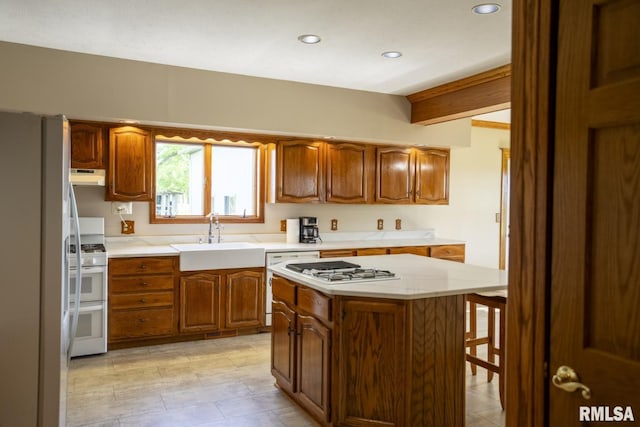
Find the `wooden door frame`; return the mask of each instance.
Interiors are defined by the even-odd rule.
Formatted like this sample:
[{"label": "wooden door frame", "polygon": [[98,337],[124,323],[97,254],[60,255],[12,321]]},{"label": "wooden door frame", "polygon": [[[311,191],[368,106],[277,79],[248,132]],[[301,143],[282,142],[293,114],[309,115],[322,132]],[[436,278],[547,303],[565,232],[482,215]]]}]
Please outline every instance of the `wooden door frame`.
[{"label": "wooden door frame", "polygon": [[501,148],[501,186],[500,231],[499,254],[499,269],[506,269],[506,262],[507,240],[509,232],[508,213],[509,207],[510,169],[509,167],[510,155],[510,148]]},{"label": "wooden door frame", "polygon": [[547,425],[548,383],[546,362],[548,358],[549,301],[550,239],[551,221],[550,217],[553,135],[555,53],[556,5],[550,0],[531,0],[513,3],[511,167],[511,184],[509,268],[509,293],[507,309],[506,406],[506,426],[540,427]]}]

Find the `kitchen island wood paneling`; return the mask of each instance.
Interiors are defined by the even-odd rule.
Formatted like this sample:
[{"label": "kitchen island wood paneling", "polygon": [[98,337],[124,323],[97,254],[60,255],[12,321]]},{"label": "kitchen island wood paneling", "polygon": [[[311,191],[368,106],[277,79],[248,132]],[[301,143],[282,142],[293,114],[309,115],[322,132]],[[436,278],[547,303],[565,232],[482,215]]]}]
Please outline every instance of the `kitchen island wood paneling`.
[{"label": "kitchen island wood paneling", "polygon": [[[395,272],[401,278],[385,281],[330,284],[286,269],[282,264],[270,267],[274,272],[274,315],[272,347],[272,369],[277,385],[325,426],[465,426],[465,336],[464,294],[506,288],[506,273],[502,271],[416,255],[404,254],[342,258],[365,267],[377,267]],[[300,327],[314,324],[313,352],[302,346],[304,339]],[[314,367],[312,381],[304,381],[310,374],[302,367],[306,364]],[[316,296],[313,304],[306,303],[309,294]],[[276,321],[277,313],[282,313],[282,322]]]}]

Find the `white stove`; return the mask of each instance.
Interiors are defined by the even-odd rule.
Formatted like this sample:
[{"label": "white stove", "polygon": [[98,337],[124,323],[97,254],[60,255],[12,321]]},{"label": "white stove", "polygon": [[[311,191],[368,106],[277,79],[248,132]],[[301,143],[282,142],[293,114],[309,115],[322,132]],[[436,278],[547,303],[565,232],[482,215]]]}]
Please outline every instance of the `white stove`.
[{"label": "white stove", "polygon": [[[80,301],[77,332],[71,354],[72,357],[103,353],[107,352],[107,275],[108,255],[104,243],[104,218],[79,217],[80,231],[81,278],[80,291]],[[78,265],[75,255],[69,258],[70,268],[70,303],[75,305]],[[74,245],[70,245],[70,252],[75,254],[77,249]]]},{"label": "white stove", "polygon": [[399,276],[390,271],[381,269],[365,267],[364,268],[359,265],[343,261],[319,261],[321,262],[297,263],[290,263],[286,265],[286,268],[304,275],[313,277],[324,282],[336,284],[341,283],[363,282],[399,279]]}]

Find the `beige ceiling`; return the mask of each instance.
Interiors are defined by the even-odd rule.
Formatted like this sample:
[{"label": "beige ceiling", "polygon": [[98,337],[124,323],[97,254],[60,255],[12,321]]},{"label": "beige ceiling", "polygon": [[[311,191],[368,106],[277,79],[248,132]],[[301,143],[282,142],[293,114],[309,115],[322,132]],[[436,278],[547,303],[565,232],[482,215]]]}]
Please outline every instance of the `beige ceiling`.
[{"label": "beige ceiling", "polygon": [[[385,93],[405,95],[509,63],[511,44],[511,0],[498,1],[503,6],[498,14],[482,16],[471,13],[471,7],[481,1],[473,0],[110,0],[0,0],[0,40],[44,47],[193,68]],[[298,35],[312,33],[322,36],[322,43],[305,46],[297,40]],[[383,58],[380,53],[388,50],[401,50],[404,56],[394,60]]]}]

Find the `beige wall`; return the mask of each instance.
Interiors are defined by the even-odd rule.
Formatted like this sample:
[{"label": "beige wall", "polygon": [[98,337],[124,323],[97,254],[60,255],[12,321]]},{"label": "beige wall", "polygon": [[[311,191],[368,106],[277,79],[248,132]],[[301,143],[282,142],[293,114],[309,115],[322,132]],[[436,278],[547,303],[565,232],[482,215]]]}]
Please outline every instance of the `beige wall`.
[{"label": "beige wall", "polygon": [[318,137],[330,136],[335,138],[378,142],[421,144],[436,146],[466,146],[469,140],[469,119],[425,127],[409,124],[410,106],[405,97],[291,82],[220,73],[61,51],[0,42],[0,109],[66,115],[71,118],[105,120],[133,119],[143,122],[207,128],[241,130],[268,133]]},{"label": "beige wall", "polygon": [[[409,124],[410,105],[404,97],[219,73],[58,51],[0,42],[0,110],[29,111],[41,113],[62,113],[71,118],[104,120],[133,119],[146,123],[238,130],[317,137],[325,136],[362,141],[443,146],[451,146],[451,193],[449,206],[323,205],[274,204],[266,206],[266,223],[249,225],[227,225],[224,232],[229,234],[278,232],[280,219],[305,215],[318,216],[322,233],[329,233],[330,218],[338,218],[341,231],[375,231],[377,218],[385,219],[385,229],[392,229],[395,219],[400,217],[406,230],[435,228],[439,236],[468,241],[467,262],[494,267],[498,265],[498,224],[494,221],[500,205],[500,146],[508,146],[510,132],[471,127],[469,118],[426,127]],[[80,211],[83,216],[102,216],[106,218],[107,236],[119,235],[118,217],[110,214],[110,203],[104,202],[104,188],[78,188]],[[136,235],[205,234],[206,225],[149,225],[148,203],[134,203],[132,219],[136,221]]]}]

